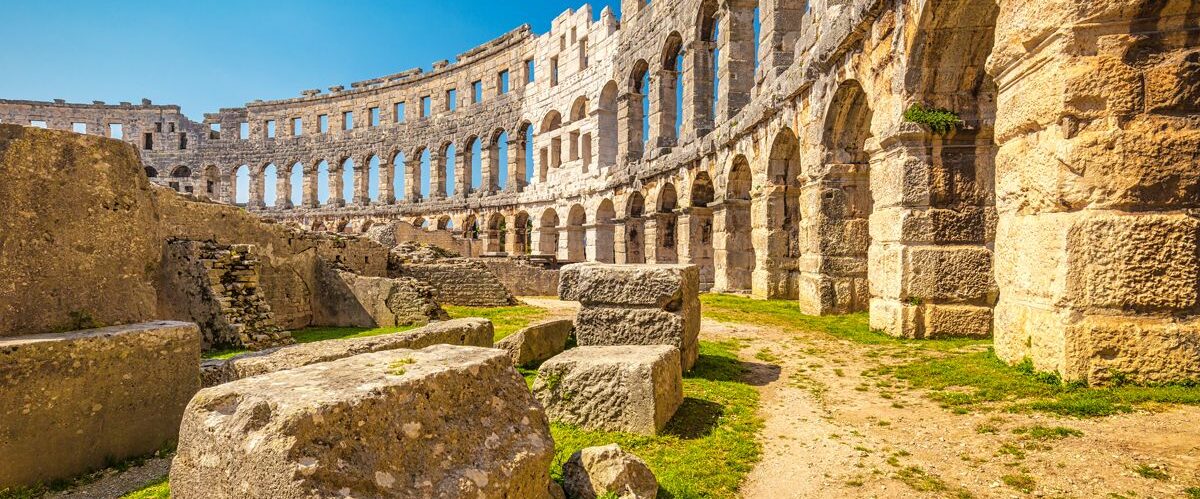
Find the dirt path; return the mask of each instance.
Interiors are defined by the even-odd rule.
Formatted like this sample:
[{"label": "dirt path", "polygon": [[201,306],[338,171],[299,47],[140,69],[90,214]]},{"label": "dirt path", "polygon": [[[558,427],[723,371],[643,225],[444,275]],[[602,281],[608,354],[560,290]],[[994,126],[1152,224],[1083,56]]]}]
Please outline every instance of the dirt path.
[{"label": "dirt path", "polygon": [[[752,372],[778,372],[776,377],[761,387],[761,414],[765,421],[763,458],[742,489],[747,498],[868,497],[1076,497],[1080,498],[1157,497],[1188,497],[1185,488],[1200,486],[1200,409],[1193,407],[1171,407],[1155,413],[1140,411],[1125,415],[1087,419],[1067,418],[1044,414],[982,413],[958,414],[937,405],[917,391],[904,389],[881,377],[865,377],[863,372],[884,364],[897,347],[869,346],[833,339],[820,334],[791,333],[765,327],[703,321],[702,340],[737,340],[744,345],[739,355],[753,367]],[[1013,433],[1013,429],[1035,425],[1073,428],[1083,435],[1033,443]],[[1165,480],[1148,479],[1133,472],[1139,465],[1157,466],[1171,477]],[[1020,483],[1022,477],[1031,477],[1033,482]]]}]

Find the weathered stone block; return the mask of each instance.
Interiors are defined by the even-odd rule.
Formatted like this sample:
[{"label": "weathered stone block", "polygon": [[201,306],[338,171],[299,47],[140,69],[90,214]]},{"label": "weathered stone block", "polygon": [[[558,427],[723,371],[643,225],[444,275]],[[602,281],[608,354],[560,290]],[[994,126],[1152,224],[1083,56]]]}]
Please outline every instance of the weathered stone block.
[{"label": "weathered stone block", "polygon": [[1094,215],[1071,227],[1067,244],[1067,285],[1072,304],[1079,308],[1094,310],[1114,309],[1144,311],[1171,310],[1175,311],[1192,310],[1200,303],[1200,220],[1183,214],[1172,215]]},{"label": "weathered stone block", "polygon": [[679,352],[676,348],[664,345],[647,346],[582,346],[567,351],[546,361],[539,369],[532,389],[552,420],[588,428],[647,434],[653,434],[663,429],[683,401]]},{"label": "weathered stone block", "polygon": [[399,349],[418,349],[439,344],[491,347],[494,331],[490,320],[476,318],[465,318],[430,324],[420,328],[399,333],[352,339],[322,341],[295,345],[240,355],[219,363],[209,363],[205,365],[204,384],[210,386],[243,378],[330,361],[365,353]]},{"label": "weathered stone block", "polygon": [[562,352],[565,348],[570,335],[574,330],[574,323],[569,320],[549,320],[527,327],[497,342],[494,347],[507,351],[515,366],[522,366],[532,363],[546,360]]},{"label": "weathered stone block", "polygon": [[616,443],[604,446],[588,447],[574,453],[562,467],[564,489],[569,497],[583,499],[595,499],[606,494],[613,494],[622,499],[655,499],[658,491],[658,481],[645,462],[637,456],[622,450]]},{"label": "weathered stone block", "polygon": [[378,352],[245,379],[200,391],[188,406],[180,431],[180,443],[171,471],[172,498],[280,497],[548,497],[549,468],[554,452],[547,419],[505,354],[498,350],[440,345],[416,351]]},{"label": "weathered stone block", "polygon": [[680,350],[683,370],[690,370],[698,358],[699,310],[692,317],[663,310],[645,308],[585,307],[580,310],[576,319],[576,338],[579,346],[650,345],[670,345]]},{"label": "weathered stone block", "polygon": [[199,390],[200,331],[195,324],[178,322],[154,322],[64,333],[0,339],[0,489],[73,477],[127,458],[150,454],[176,438],[180,421],[189,399]]},{"label": "weathered stone block", "polygon": [[1195,318],[1188,320],[1091,315],[1065,327],[1063,334],[1065,341],[1063,353],[1064,363],[1061,374],[1067,380],[1085,380],[1090,383],[1103,384],[1117,377],[1140,383],[1160,383],[1200,379],[1200,321]]},{"label": "weathered stone block", "polygon": [[560,272],[559,295],[562,300],[578,301],[584,304],[598,304],[654,307],[675,310],[685,307],[689,296],[698,294],[699,268],[689,265],[614,265],[587,263],[566,265]]},{"label": "weathered stone block", "polygon": [[321,324],[332,324],[361,327],[387,327],[425,324],[432,320],[445,320],[449,318],[436,300],[436,291],[431,287],[413,278],[395,278],[364,276],[338,269],[325,269],[321,275],[321,285],[317,292],[319,296],[314,312],[314,322]]}]

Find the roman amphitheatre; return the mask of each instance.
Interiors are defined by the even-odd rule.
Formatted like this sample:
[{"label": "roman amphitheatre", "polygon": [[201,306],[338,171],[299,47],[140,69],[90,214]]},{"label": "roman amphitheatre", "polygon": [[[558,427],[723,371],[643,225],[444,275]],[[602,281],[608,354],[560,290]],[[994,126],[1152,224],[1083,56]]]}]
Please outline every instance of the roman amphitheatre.
[{"label": "roman amphitheatre", "polygon": [[604,498],[955,497],[1200,498],[1200,2],[1186,0],[620,0],[620,14],[586,5],[561,12],[542,34],[524,25],[429,69],[415,69],[189,117],[171,103],[0,99],[0,497],[387,497]]}]

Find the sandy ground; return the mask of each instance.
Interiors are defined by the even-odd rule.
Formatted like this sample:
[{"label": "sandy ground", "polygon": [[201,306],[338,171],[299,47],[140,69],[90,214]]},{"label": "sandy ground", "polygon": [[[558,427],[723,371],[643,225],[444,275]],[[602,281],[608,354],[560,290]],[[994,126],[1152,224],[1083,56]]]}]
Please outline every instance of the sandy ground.
[{"label": "sandy ground", "polygon": [[[1200,486],[1200,407],[1168,407],[1103,418],[1076,419],[1043,414],[982,413],[956,414],[933,403],[921,393],[899,385],[878,387],[886,378],[863,376],[864,372],[905,354],[897,347],[862,345],[813,333],[792,333],[773,328],[703,321],[701,339],[711,341],[736,340],[743,345],[739,355],[748,368],[747,381],[761,391],[763,457],[742,488],[746,498],[955,497],[1189,498],[1184,489]],[[60,497],[115,497],[138,488],[166,474],[170,462],[159,458],[125,473],[111,475]],[[1030,446],[1011,430],[1030,425],[1062,426],[1079,430],[1083,435]],[[550,310],[550,317],[573,317],[579,304],[541,297],[520,300]],[[1027,494],[1003,482],[1005,475],[1025,475],[1034,478],[1033,491]],[[1137,465],[1157,466],[1171,477],[1165,480],[1146,479],[1132,471]],[[1023,458],[998,452],[1007,443],[1023,451]],[[997,428],[995,433],[979,433],[980,424]]]}]

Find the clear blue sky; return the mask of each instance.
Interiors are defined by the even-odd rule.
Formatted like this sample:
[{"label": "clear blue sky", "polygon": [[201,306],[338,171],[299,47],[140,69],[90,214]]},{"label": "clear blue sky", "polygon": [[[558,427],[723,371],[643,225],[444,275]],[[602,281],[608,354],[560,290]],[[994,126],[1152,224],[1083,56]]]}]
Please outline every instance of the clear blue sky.
[{"label": "clear blue sky", "polygon": [[[177,104],[194,120],[221,107],[237,107],[254,100],[298,97],[301,90],[343,85],[420,66],[428,70],[433,61],[450,58],[528,22],[538,34],[546,32],[552,19],[566,9],[580,7],[584,0],[418,0],[326,2],[312,0],[270,1],[122,1],[55,0],[46,2],[6,2],[2,10],[10,49],[0,52],[0,98],[42,100],[62,98],[72,102],[139,102],[143,96],[161,104]],[[619,0],[590,1],[596,15],[609,4],[619,16]]]}]

